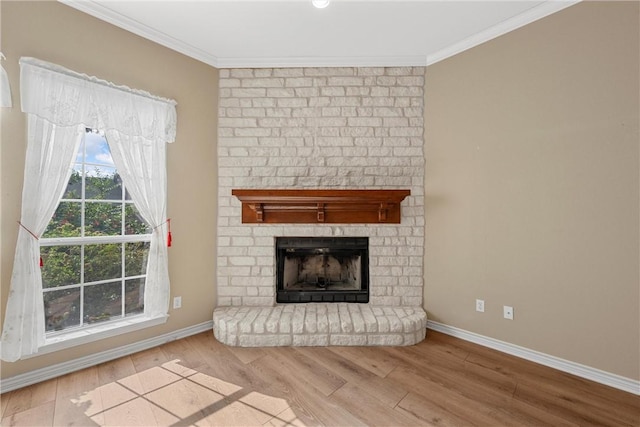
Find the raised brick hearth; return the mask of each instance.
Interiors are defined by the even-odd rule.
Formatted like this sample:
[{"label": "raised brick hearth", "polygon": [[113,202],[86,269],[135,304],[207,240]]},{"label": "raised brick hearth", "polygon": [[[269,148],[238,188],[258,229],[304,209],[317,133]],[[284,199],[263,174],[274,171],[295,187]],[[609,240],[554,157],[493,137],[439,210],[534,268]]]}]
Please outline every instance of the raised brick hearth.
[{"label": "raised brick hearth", "polygon": [[[382,68],[348,68],[220,69],[218,157],[218,255],[217,308],[214,313],[214,330],[219,340],[231,345],[409,345],[424,338],[426,315],[423,309],[424,204],[423,105],[424,67]],[[366,304],[297,304],[275,305],[275,236],[345,236],[369,238],[370,303]],[[401,222],[396,224],[241,224],[241,202],[232,195],[232,189],[306,189],[409,189],[411,194],[402,203]]]},{"label": "raised brick hearth", "polygon": [[215,336],[219,341],[232,346],[255,347],[266,346],[391,345],[412,345],[424,340],[426,331],[426,317],[422,309],[406,307],[372,307],[367,304],[334,303],[322,304],[286,304],[273,307],[227,307],[217,309],[214,314]]}]

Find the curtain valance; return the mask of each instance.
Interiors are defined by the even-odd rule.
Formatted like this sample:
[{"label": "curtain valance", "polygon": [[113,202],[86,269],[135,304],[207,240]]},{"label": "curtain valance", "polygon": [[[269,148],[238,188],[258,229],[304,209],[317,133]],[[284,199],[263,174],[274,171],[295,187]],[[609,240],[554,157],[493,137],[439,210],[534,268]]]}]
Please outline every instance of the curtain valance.
[{"label": "curtain valance", "polygon": [[125,86],[119,86],[97,78],[72,71],[58,65],[24,56],[20,59],[21,73],[21,104],[23,112],[33,114],[59,126],[72,126],[81,124],[104,131],[117,130],[129,136],[164,142],[172,142],[176,139],[176,101],[154,96],[147,92],[131,89]]}]

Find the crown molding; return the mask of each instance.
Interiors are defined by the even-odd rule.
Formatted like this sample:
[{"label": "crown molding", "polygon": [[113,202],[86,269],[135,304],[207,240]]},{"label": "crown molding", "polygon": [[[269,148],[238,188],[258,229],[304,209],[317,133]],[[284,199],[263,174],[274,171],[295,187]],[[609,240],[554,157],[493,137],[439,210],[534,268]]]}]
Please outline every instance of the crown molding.
[{"label": "crown molding", "polygon": [[156,30],[133,19],[127,17],[91,0],[57,0],[61,3],[111,24],[166,47],[214,67],[218,67],[218,58],[200,49],[172,37],[160,31]]},{"label": "crown molding", "polygon": [[359,57],[251,57],[247,58],[233,57],[218,57],[125,16],[91,0],[57,0],[64,4],[185,55],[217,68],[276,68],[299,67],[323,67],[428,66],[443,60],[554,13],[580,2],[582,0],[549,0],[520,14],[429,55],[405,56]]},{"label": "crown molding", "polygon": [[431,65],[498,37],[571,6],[583,1],[581,0],[549,0],[522,13],[506,20],[485,30],[451,45],[432,54],[427,57],[427,65]]},{"label": "crown molding", "polygon": [[392,56],[370,57],[300,57],[246,58],[228,58],[222,57],[218,58],[218,68],[288,68],[311,67],[384,67],[407,66],[426,66],[427,62],[427,57],[423,55],[418,56]]}]

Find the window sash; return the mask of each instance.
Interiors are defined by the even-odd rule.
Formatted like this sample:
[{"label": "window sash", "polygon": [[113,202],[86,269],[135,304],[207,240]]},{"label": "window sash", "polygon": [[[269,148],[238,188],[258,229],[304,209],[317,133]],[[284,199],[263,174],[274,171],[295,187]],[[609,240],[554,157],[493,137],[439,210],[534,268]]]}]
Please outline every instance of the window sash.
[{"label": "window sash", "polygon": [[41,238],[39,241],[41,247],[46,246],[61,246],[82,245],[101,244],[120,243],[143,242],[150,242],[151,240],[152,234],[134,234],[130,235],[120,235],[98,236],[87,236],[83,237],[79,236],[73,237],[65,237]]}]

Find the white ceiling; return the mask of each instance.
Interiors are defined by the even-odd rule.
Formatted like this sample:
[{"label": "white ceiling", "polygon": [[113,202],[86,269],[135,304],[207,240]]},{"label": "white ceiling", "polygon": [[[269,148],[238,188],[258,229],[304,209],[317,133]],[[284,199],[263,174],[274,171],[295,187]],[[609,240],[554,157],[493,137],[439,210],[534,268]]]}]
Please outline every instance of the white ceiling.
[{"label": "white ceiling", "polygon": [[344,66],[392,66],[429,65],[572,5],[580,0],[512,0],[508,1],[404,0],[333,0],[326,9],[315,9],[309,0],[271,1],[221,0],[177,1],[155,0],[59,0],[67,5],[218,68],[255,67]]}]

